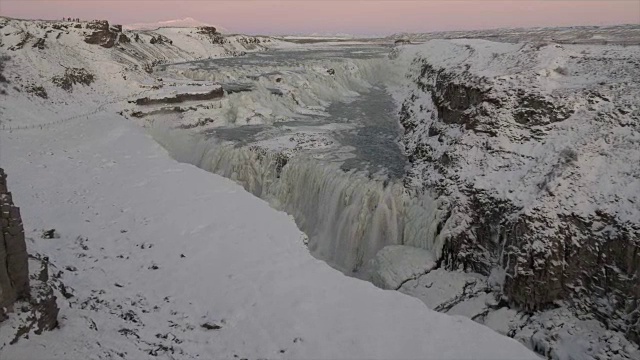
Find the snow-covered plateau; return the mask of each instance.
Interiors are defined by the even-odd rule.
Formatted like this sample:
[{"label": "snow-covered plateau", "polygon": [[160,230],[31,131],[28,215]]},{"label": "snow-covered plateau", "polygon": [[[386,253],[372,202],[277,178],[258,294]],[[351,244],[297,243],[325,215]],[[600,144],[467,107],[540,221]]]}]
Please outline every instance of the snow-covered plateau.
[{"label": "snow-covered plateau", "polygon": [[295,39],[220,34],[213,26],[163,27],[153,30],[131,30],[102,21],[83,22],[33,21],[0,18],[0,111],[0,165],[7,175],[7,209],[20,206],[31,275],[31,293],[0,313],[0,358],[134,359],[145,358],[382,358],[480,359],[639,359],[640,305],[640,27],[571,28],[400,35],[385,39]]}]

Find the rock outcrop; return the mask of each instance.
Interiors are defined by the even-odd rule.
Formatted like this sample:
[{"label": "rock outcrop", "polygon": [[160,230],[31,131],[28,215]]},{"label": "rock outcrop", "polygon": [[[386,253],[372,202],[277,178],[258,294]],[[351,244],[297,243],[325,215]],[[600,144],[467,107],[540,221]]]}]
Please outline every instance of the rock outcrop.
[{"label": "rock outcrop", "polygon": [[154,44],[163,45],[169,44],[170,46],[174,42],[165,36],[161,35],[155,35],[154,37],[153,35],[149,41],[150,44]]},{"label": "rock outcrop", "polygon": [[130,43],[130,39],[122,32],[122,25],[116,25],[110,26],[107,20],[97,20],[99,21],[94,21],[87,24],[87,30],[94,30],[84,38],[84,41],[89,44],[99,45],[105,48],[112,48],[117,44]]},{"label": "rock outcrop", "polygon": [[118,32],[111,29],[110,28],[108,21],[103,20],[99,21],[94,21],[87,24],[87,29],[94,31],[85,37],[84,41],[89,44],[99,45],[106,48],[110,48],[114,46],[116,42],[118,36]]},{"label": "rock outcrop", "polygon": [[[631,340],[640,341],[640,186],[637,180],[640,173],[640,110],[636,103],[640,88],[627,80],[639,77],[638,51],[612,47],[592,48],[588,51],[558,44],[501,44],[478,40],[457,41],[433,41],[414,58],[410,75],[415,89],[407,93],[401,111],[401,121],[406,131],[403,142],[413,165],[407,184],[432,191],[446,203],[450,215],[440,228],[448,232],[441,262],[451,269],[460,268],[488,275],[494,268],[506,271],[502,292],[514,307],[529,311],[547,309],[562,301],[569,302],[577,313],[592,313],[611,328],[624,332]],[[607,83],[594,80],[593,73],[607,77]]]},{"label": "rock outcrop", "polygon": [[204,26],[202,27],[198,27],[197,29],[197,33],[200,34],[204,35],[210,40],[212,44],[224,44],[225,42],[224,36],[220,33],[219,33],[215,27],[208,26]]},{"label": "rock outcrop", "polygon": [[71,93],[75,84],[81,84],[87,86],[91,85],[95,81],[95,77],[93,74],[82,68],[66,68],[64,75],[54,76],[51,81],[57,86]]},{"label": "rock outcrop", "polygon": [[0,321],[2,321],[2,308],[11,308],[11,306],[17,299],[25,299],[29,297],[29,280],[28,259],[23,226],[20,213],[19,208],[14,205],[11,194],[8,190],[4,170],[0,167]]},{"label": "rock outcrop", "polygon": [[[100,62],[85,62],[84,59],[107,57],[122,67],[122,71],[142,70],[142,64],[158,62],[179,62],[226,56],[240,56],[249,51],[265,50],[272,41],[270,38],[239,35],[223,35],[214,27],[159,29],[145,31],[125,30],[121,25],[114,25],[105,20],[72,23],[64,21],[30,21],[0,17],[0,26],[3,30],[4,37],[0,43],[0,49],[16,57],[18,62],[25,61],[31,64],[33,59],[46,58],[48,62],[42,63],[59,64],[65,67],[85,68],[95,74],[99,73]],[[46,67],[45,71],[31,81],[39,80],[44,77],[51,77],[52,67]],[[70,48],[79,53],[87,51],[90,56],[84,57],[71,56]],[[29,57],[32,50],[39,52],[38,57]]]},{"label": "rock outcrop", "polygon": [[[48,258],[30,258],[27,252],[24,231],[19,208],[14,205],[11,194],[8,190],[4,170],[0,167],[0,323],[9,318],[7,312],[13,312],[11,321],[7,321],[7,326],[14,329],[15,334],[10,343],[14,343],[23,337],[27,337],[32,331],[36,334],[52,330],[57,327],[59,310],[56,297],[49,277]],[[36,270],[39,264],[40,269]],[[35,271],[30,272],[30,268]]]},{"label": "rock outcrop", "polygon": [[181,103],[187,101],[195,101],[210,100],[220,98],[224,95],[224,91],[222,87],[217,87],[207,92],[181,93],[169,96],[152,98],[148,97],[137,99],[131,102],[137,105],[171,104],[177,103]]}]

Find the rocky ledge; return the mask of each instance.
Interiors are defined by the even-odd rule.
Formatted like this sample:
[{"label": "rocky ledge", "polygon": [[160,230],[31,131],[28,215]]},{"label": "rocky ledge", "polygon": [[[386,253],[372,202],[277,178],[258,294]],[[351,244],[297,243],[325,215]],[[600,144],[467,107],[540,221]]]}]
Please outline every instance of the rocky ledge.
[{"label": "rocky ledge", "polygon": [[210,100],[220,98],[224,95],[224,91],[221,86],[217,86],[210,90],[205,92],[189,92],[167,95],[158,94],[152,97],[146,97],[137,99],[129,102],[139,105],[145,105],[168,104],[180,103],[188,101],[197,101]]},{"label": "rocky ledge", "polygon": [[105,48],[110,48],[119,43],[130,43],[130,39],[122,32],[122,25],[116,25],[110,26],[107,20],[98,20],[86,24],[86,28],[92,31],[86,35],[84,41],[89,44],[99,45]]}]

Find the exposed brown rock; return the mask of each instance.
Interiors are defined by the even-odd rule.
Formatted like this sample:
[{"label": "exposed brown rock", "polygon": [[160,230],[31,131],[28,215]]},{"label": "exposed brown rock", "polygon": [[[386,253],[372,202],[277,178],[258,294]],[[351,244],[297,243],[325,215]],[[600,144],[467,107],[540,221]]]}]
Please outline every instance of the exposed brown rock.
[{"label": "exposed brown rock", "polygon": [[122,32],[122,25],[116,25],[110,26],[108,22],[103,20],[98,21],[93,21],[87,24],[87,29],[94,30],[92,33],[85,37],[84,41],[89,44],[99,45],[106,48],[112,48],[116,43],[120,34],[121,38],[119,42],[128,44],[129,40]]},{"label": "exposed brown rock", "polygon": [[131,42],[131,40],[123,33],[121,33],[118,38],[117,42],[122,44],[127,43],[127,44]]},{"label": "exposed brown rock", "polygon": [[23,227],[19,209],[13,203],[11,193],[7,190],[6,175],[0,167],[0,307],[9,307],[15,300],[28,298],[29,294],[29,284],[28,257],[27,253]]},{"label": "exposed brown rock", "polygon": [[13,51],[22,49],[33,36],[31,33],[27,32],[23,32],[21,35],[21,39],[16,45],[9,47],[9,50]]},{"label": "exposed brown rock", "polygon": [[151,41],[150,39],[150,44],[156,44],[160,45],[169,44],[173,44],[172,40],[164,36],[160,35],[155,35],[157,36],[152,36]]},{"label": "exposed brown rock", "polygon": [[99,45],[106,48],[112,48],[115,44],[117,37],[117,33],[111,31],[109,29],[105,30],[99,30],[95,31],[86,37],[85,37],[84,41],[89,44]]},{"label": "exposed brown rock", "polygon": [[203,27],[198,27],[198,33],[203,34],[208,34],[210,35],[217,34],[217,30],[215,27],[207,26],[201,26]]},{"label": "exposed brown rock", "polygon": [[[57,305],[57,298],[54,294],[52,285],[49,276],[49,258],[36,256],[31,258],[39,263],[41,269],[36,273],[32,274],[32,287],[29,301],[21,306],[21,311],[29,313],[28,315],[16,329],[16,333],[10,343],[13,344],[17,342],[22,338],[27,338],[31,332],[39,335],[46,331],[50,331],[58,327],[58,322],[57,317],[59,313],[59,309]],[[60,282],[61,287],[65,286]]]},{"label": "exposed brown rock", "polygon": [[41,50],[45,49],[46,47],[45,43],[45,39],[44,38],[41,38],[37,39],[37,40],[32,47],[35,48],[37,48]]},{"label": "exposed brown rock", "polygon": [[87,24],[87,29],[96,30],[108,31],[109,29],[109,25],[108,21],[104,20],[94,20],[96,21],[92,21]]},{"label": "exposed brown rock", "polygon": [[175,103],[179,103],[192,100],[209,100],[222,97],[225,91],[220,87],[205,93],[190,93],[178,94],[174,96],[170,97],[154,99],[146,97],[131,101],[138,105],[168,104]]},{"label": "exposed brown rock", "polygon": [[225,40],[223,36],[219,33],[215,27],[205,26],[204,27],[200,27],[196,28],[198,29],[197,33],[200,34],[206,35],[213,44],[224,44]]},{"label": "exposed brown rock", "polygon": [[94,82],[95,78],[93,74],[82,68],[67,68],[63,76],[55,76],[52,78],[52,82],[59,87],[69,92],[73,91],[73,85],[78,84],[89,85]]},{"label": "exposed brown rock", "polygon": [[45,88],[41,86],[32,85],[32,86],[27,87],[26,92],[42,98],[47,100],[48,96],[48,95]]}]

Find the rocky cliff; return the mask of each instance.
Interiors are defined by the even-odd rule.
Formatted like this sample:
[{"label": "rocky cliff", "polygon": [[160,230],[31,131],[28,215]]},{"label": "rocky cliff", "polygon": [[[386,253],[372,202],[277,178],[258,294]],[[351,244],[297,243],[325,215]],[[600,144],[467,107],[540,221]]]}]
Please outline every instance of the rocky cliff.
[{"label": "rocky cliff", "polygon": [[2,321],[4,308],[10,308],[15,301],[19,299],[26,299],[29,295],[29,281],[28,258],[26,247],[23,227],[21,218],[19,208],[14,205],[11,194],[8,190],[4,170],[0,167],[0,321]]},{"label": "rocky cliff", "polygon": [[515,308],[531,311],[550,308],[562,301],[569,302],[577,313],[593,313],[609,327],[625,332],[634,341],[640,340],[640,154],[640,85],[634,79],[640,78],[640,50],[636,47],[564,45],[549,43],[516,44],[498,43],[481,40],[433,40],[415,50],[408,77],[411,83],[405,90],[400,119],[406,131],[402,141],[413,165],[406,184],[435,192],[450,214],[441,227],[447,236],[442,262],[449,268],[461,268],[500,278],[503,294]]}]

